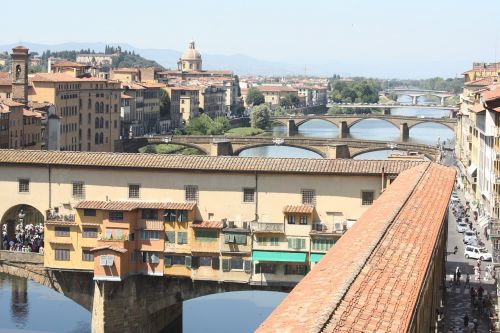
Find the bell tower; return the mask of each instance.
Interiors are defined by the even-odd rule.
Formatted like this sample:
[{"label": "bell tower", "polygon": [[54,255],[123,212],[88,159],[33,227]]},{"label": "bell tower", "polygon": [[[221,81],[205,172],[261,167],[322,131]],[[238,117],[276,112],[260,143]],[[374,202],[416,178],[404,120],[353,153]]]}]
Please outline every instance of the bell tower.
[{"label": "bell tower", "polygon": [[28,49],[22,46],[18,46],[14,48],[13,47],[11,56],[12,60],[12,69],[11,73],[12,81],[12,93],[11,95],[13,99],[25,102],[27,102],[28,98],[28,64],[29,58]]}]

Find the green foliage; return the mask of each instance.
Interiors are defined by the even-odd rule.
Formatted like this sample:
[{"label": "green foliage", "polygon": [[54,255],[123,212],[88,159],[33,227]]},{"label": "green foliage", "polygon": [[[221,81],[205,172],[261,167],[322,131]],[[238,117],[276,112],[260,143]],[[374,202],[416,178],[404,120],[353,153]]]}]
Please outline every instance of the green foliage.
[{"label": "green foliage", "polygon": [[175,144],[158,144],[156,145],[150,145],[140,148],[139,151],[141,153],[145,153],[168,154],[173,154],[194,155],[198,155],[202,153],[194,148],[184,146]]},{"label": "green foliage", "polygon": [[290,108],[297,107],[300,103],[298,96],[292,93],[288,93],[280,99],[280,106],[284,107],[285,108]]},{"label": "green foliage", "polygon": [[274,105],[272,106],[271,107],[271,114],[274,116],[287,116],[288,114],[288,113],[282,106]]},{"label": "green foliage", "polygon": [[155,61],[146,59],[142,57],[138,54],[133,53],[129,51],[124,51],[113,57],[112,67],[116,68],[121,67],[132,67],[136,68],[143,67],[151,67],[164,68]]},{"label": "green foliage", "polygon": [[233,115],[237,117],[242,117],[244,115],[245,107],[242,105],[239,104],[235,106],[232,106],[231,113]]},{"label": "green foliage", "polygon": [[330,98],[337,103],[377,103],[379,98],[379,93],[382,89],[381,85],[377,81],[370,79],[355,79],[351,81],[344,81],[335,79],[330,82],[331,87]]},{"label": "green foliage", "polygon": [[218,117],[213,120],[206,114],[202,114],[190,120],[185,129],[186,134],[191,135],[219,135],[223,134],[230,129],[229,120],[225,117]]},{"label": "green foliage", "polygon": [[447,91],[452,93],[457,94],[461,93],[463,88],[464,80],[462,77],[458,78],[447,78],[435,77],[433,78],[417,80],[401,80],[397,79],[387,80],[379,80],[384,89],[400,87],[410,87],[422,89]]},{"label": "green foliage", "polygon": [[160,89],[160,116],[163,117],[164,117],[170,114],[171,101],[169,96],[164,89]]},{"label": "green foliage", "polygon": [[256,88],[252,88],[254,87],[248,89],[246,100],[247,104],[252,106],[256,106],[264,103],[265,102],[265,98],[262,92]]},{"label": "green foliage", "polygon": [[268,106],[264,104],[256,106],[254,106],[251,111],[250,118],[251,127],[262,129],[265,129],[269,127],[271,123],[270,116],[270,110]]},{"label": "green foliage", "polygon": [[258,128],[248,127],[240,127],[236,128],[232,128],[224,134],[229,137],[236,136],[254,136],[263,134],[266,132],[263,130]]}]

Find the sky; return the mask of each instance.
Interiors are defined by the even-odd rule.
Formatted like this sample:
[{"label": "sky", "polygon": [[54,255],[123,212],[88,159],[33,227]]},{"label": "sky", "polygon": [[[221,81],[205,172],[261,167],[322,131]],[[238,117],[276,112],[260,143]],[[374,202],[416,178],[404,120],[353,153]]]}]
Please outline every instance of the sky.
[{"label": "sky", "polygon": [[84,2],[24,0],[27,5],[18,9],[15,1],[2,3],[4,13],[17,13],[17,15],[2,15],[0,45],[22,41],[49,44],[69,42],[114,42],[127,43],[140,48],[150,48],[184,50],[189,40],[194,39],[201,53],[227,55],[242,54],[262,60],[310,66],[345,66],[345,74],[359,74],[365,70],[388,76],[414,77],[419,71],[452,77],[458,76],[476,61],[494,61],[500,57],[499,39],[500,21],[493,16],[500,11],[500,1],[496,0],[376,0],[273,0],[210,0],[171,1],[89,0]]}]

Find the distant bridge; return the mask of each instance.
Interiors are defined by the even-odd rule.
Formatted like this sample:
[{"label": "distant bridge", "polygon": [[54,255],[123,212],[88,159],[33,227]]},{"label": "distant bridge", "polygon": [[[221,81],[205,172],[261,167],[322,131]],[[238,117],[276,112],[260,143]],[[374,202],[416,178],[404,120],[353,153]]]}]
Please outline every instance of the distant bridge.
[{"label": "distant bridge", "polygon": [[[350,109],[367,109],[365,108],[374,109],[384,109],[386,115],[390,114],[390,109],[401,108],[408,107],[408,104],[399,104],[401,103],[393,104],[381,104],[375,103],[369,104],[357,103],[347,104],[343,104],[337,103],[339,104],[331,104],[327,106],[334,107]],[[423,109],[442,110],[457,111],[459,108],[455,106],[447,106],[443,105],[437,106],[421,105],[415,104],[410,106],[412,107],[410,108]]]},{"label": "distant bridge", "polygon": [[[232,137],[213,136],[156,136],[152,137],[139,137],[131,139],[115,141],[115,151],[120,152],[138,152],[139,148],[152,144],[162,144],[166,143],[175,144],[197,149],[203,154],[217,156],[237,155],[245,150],[257,147],[279,145],[299,148],[314,152],[325,158],[351,158],[364,153],[375,151],[391,149],[386,141],[343,139],[311,138],[298,137],[276,138],[268,136]],[[439,157],[440,151],[434,146],[401,142],[397,142],[391,147],[395,149],[406,151],[415,151],[424,154],[431,160],[435,160]]]},{"label": "distant bridge", "polygon": [[400,141],[407,141],[409,138],[409,130],[416,125],[423,123],[436,123],[444,125],[454,131],[456,124],[456,119],[450,118],[425,118],[404,116],[386,115],[364,114],[362,115],[317,115],[278,117],[272,117],[271,119],[273,122],[282,124],[287,127],[288,136],[292,136],[298,133],[298,127],[303,124],[311,120],[316,119],[327,121],[335,125],[339,130],[339,134],[340,138],[346,138],[352,126],[364,120],[371,119],[377,119],[385,121],[393,125],[400,130]]},{"label": "distant bridge", "polygon": [[385,93],[394,93],[398,96],[408,96],[412,97],[412,105],[416,105],[419,97],[427,95],[435,96],[441,98],[441,105],[444,105],[445,99],[453,96],[456,94],[446,91],[434,90],[407,88],[394,88],[392,89],[387,89]]}]

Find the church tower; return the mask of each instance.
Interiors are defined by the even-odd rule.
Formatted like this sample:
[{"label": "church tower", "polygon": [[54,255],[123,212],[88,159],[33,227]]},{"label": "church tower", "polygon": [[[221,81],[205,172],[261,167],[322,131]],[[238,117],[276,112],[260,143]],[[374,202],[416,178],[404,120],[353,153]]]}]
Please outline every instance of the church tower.
[{"label": "church tower", "polygon": [[22,46],[18,46],[14,48],[13,47],[11,56],[12,62],[12,69],[11,73],[12,81],[12,98],[17,100],[24,101],[28,101],[28,66],[29,56],[28,49]]}]

